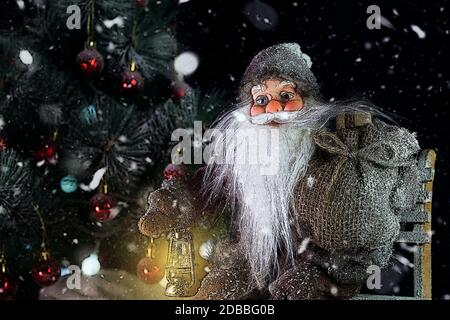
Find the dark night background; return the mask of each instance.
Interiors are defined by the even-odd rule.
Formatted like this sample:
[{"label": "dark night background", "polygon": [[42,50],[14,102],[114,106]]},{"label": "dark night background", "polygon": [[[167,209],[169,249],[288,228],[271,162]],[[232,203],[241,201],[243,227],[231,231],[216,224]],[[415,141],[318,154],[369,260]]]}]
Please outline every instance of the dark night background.
[{"label": "dark night background", "polygon": [[[221,89],[235,94],[241,77],[252,57],[263,48],[277,43],[289,41],[298,42],[313,61],[312,69],[322,86],[322,94],[329,99],[343,99],[358,95],[366,96],[377,105],[394,114],[399,124],[416,132],[422,148],[436,149],[438,158],[433,200],[433,293],[435,299],[450,298],[450,257],[448,157],[449,121],[450,55],[449,1],[269,1],[191,0],[180,4],[177,22],[177,37],[181,51],[188,50],[196,53],[201,61],[198,70],[185,80],[190,84],[205,89]],[[367,7],[373,4],[378,5],[390,26],[383,25],[380,30],[370,30],[366,27]],[[7,11],[0,12],[0,25],[5,28],[10,22]],[[412,29],[413,24],[425,32],[425,38],[420,38]]]}]

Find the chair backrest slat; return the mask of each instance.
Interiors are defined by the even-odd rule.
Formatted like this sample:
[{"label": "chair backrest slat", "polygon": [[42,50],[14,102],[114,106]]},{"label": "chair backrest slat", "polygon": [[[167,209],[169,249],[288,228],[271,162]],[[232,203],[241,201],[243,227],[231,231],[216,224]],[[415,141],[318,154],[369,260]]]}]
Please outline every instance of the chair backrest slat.
[{"label": "chair backrest slat", "polygon": [[423,204],[419,204],[416,210],[410,211],[406,211],[401,213],[400,220],[401,222],[410,223],[423,223],[431,221],[431,214],[425,211],[424,206]]},{"label": "chair backrest slat", "polygon": [[402,243],[412,243],[421,244],[430,243],[430,238],[428,234],[424,232],[420,231],[401,231],[398,237],[397,242]]}]

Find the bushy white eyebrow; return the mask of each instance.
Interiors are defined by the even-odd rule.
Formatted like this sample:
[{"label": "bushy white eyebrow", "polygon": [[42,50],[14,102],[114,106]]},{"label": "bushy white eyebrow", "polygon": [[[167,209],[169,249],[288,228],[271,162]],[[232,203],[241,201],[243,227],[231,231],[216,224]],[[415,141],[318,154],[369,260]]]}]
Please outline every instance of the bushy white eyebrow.
[{"label": "bushy white eyebrow", "polygon": [[252,87],[251,92],[253,94],[257,93],[258,92],[264,91],[265,87],[263,84],[258,84],[260,85],[256,85]]},{"label": "bushy white eyebrow", "polygon": [[[264,84],[260,84],[253,86],[251,89],[251,93],[254,94],[264,91],[266,88]],[[295,88],[296,88],[296,84],[294,82],[285,80],[280,82],[277,87],[281,88],[285,86],[291,86]]]},{"label": "bushy white eyebrow", "polygon": [[288,85],[295,87],[293,88],[296,88],[296,84],[291,81],[283,81],[277,86],[279,87],[289,86]]}]

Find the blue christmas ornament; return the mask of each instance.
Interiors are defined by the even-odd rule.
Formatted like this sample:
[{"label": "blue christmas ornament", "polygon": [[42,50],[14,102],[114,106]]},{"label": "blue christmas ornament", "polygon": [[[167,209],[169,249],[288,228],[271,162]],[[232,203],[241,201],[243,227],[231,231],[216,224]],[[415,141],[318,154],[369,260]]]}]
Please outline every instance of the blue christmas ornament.
[{"label": "blue christmas ornament", "polygon": [[80,116],[81,120],[84,125],[90,125],[94,124],[98,122],[97,110],[95,105],[89,105],[81,110]]},{"label": "blue christmas ornament", "polygon": [[78,183],[76,178],[70,175],[63,177],[60,183],[61,189],[66,193],[72,193],[76,191],[78,187]]}]

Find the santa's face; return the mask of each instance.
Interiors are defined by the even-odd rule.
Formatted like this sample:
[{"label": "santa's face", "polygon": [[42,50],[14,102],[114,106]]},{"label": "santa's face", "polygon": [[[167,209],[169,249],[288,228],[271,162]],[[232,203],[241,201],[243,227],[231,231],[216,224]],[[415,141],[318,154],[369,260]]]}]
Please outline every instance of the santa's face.
[{"label": "santa's face", "polygon": [[[250,115],[255,118],[263,114],[273,114],[285,112],[293,112],[301,110],[304,105],[303,99],[297,91],[294,83],[289,81],[274,79],[269,79],[264,81],[259,85],[254,86],[251,90],[253,101],[250,111]],[[272,122],[276,122],[277,117],[272,116],[268,117],[258,117],[261,118],[267,118],[268,122],[264,121],[264,123],[256,123],[259,124],[266,124]]]}]

